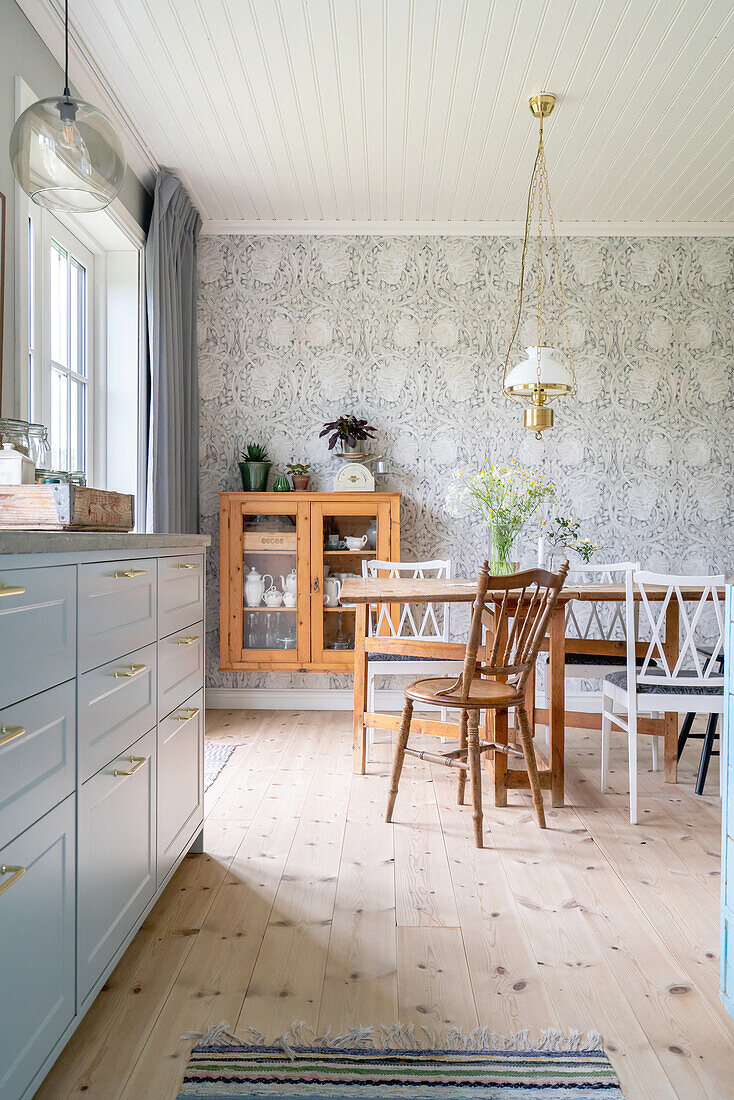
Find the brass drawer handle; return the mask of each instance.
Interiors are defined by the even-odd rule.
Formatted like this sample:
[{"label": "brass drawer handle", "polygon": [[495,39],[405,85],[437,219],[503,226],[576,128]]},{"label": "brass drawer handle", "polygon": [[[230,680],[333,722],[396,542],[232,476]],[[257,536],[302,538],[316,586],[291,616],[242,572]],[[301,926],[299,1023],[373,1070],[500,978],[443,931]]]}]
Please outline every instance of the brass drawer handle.
[{"label": "brass drawer handle", "polygon": [[144,575],[146,575],[147,571],[140,569],[129,569],[124,571],[116,570],[114,574],[115,579],[128,578],[132,578]]},{"label": "brass drawer handle", "polygon": [[11,887],[25,872],[26,868],[21,866],[13,865],[0,864],[0,876],[4,876],[9,873],[11,876],[7,881],[0,884],[0,895]]},{"label": "brass drawer handle", "polygon": [[129,759],[133,766],[133,767],[127,770],[119,769],[114,769],[113,776],[116,777],[130,776],[140,769],[146,761],[147,757],[130,756]]},{"label": "brass drawer handle", "polygon": [[198,707],[189,707],[187,708],[182,708],[189,713],[184,714],[176,715],[176,720],[179,722],[185,722],[190,720],[201,712]]},{"label": "brass drawer handle", "polygon": [[0,748],[8,744],[26,733],[26,728],[21,726],[11,726],[3,724],[0,727]]},{"label": "brass drawer handle", "polygon": [[131,664],[128,670],[118,670],[114,672],[114,678],[131,678],[146,670],[147,666],[144,664],[139,665]]},{"label": "brass drawer handle", "polygon": [[179,570],[184,570],[200,568],[198,563],[187,562],[185,563],[178,563],[176,567]]},{"label": "brass drawer handle", "polygon": [[0,597],[5,596],[22,595],[26,593],[26,588],[23,586],[11,586],[3,583],[0,587]]},{"label": "brass drawer handle", "polygon": [[190,645],[198,641],[199,641],[199,636],[189,636],[177,640],[176,644],[180,646],[185,645]]}]

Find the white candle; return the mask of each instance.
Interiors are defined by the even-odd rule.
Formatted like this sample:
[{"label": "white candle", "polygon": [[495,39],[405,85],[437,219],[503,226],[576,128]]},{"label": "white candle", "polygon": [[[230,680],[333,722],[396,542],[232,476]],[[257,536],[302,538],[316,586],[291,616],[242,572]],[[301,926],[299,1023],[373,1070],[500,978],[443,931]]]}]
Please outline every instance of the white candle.
[{"label": "white candle", "polygon": [[545,559],[545,554],[544,539],[542,535],[538,535],[538,566],[541,567],[544,565]]}]

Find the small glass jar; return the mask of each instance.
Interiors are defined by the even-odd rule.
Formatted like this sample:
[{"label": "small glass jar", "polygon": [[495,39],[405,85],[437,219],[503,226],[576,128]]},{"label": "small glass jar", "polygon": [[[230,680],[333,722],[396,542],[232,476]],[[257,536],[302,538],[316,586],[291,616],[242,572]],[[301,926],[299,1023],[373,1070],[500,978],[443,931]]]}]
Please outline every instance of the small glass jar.
[{"label": "small glass jar", "polygon": [[30,457],[30,445],[28,432],[29,426],[27,422],[9,418],[0,418],[0,445],[4,443],[10,443],[15,450],[19,451],[27,457]]},{"label": "small glass jar", "polygon": [[28,425],[28,435],[30,449],[29,456],[34,462],[37,469],[48,469],[51,451],[46,427],[42,424],[32,423]]}]

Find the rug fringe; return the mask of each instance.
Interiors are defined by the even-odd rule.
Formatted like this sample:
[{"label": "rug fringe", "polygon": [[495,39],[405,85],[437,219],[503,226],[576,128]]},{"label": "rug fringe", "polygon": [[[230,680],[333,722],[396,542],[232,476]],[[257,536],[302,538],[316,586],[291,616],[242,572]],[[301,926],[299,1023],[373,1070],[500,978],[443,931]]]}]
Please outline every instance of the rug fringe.
[{"label": "rug fringe", "polygon": [[288,1057],[296,1058],[295,1047],[333,1050],[358,1047],[374,1049],[431,1050],[435,1049],[474,1052],[493,1050],[545,1051],[550,1052],[603,1051],[602,1036],[596,1031],[581,1032],[572,1028],[567,1034],[557,1028],[548,1028],[533,1038],[527,1028],[508,1035],[497,1034],[485,1025],[466,1033],[459,1028],[449,1027],[443,1039],[429,1029],[421,1026],[418,1036],[413,1024],[380,1025],[371,1027],[357,1026],[336,1034],[330,1028],[320,1036],[303,1021],[296,1022],[285,1032],[271,1041],[262,1033],[251,1027],[247,1028],[246,1037],[238,1037],[231,1031],[227,1022],[223,1021],[202,1032],[190,1031],[179,1037],[185,1041],[193,1041],[204,1046],[225,1046],[240,1045],[280,1047]]}]

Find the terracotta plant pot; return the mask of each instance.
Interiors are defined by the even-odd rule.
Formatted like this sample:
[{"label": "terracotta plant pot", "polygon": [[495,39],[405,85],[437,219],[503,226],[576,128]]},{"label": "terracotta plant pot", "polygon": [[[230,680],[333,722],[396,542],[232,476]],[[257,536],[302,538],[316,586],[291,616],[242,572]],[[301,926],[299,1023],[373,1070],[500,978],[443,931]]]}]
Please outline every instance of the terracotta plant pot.
[{"label": "terracotta plant pot", "polygon": [[310,475],[306,474],[293,474],[292,477],[293,489],[296,491],[307,491],[310,479]]}]

